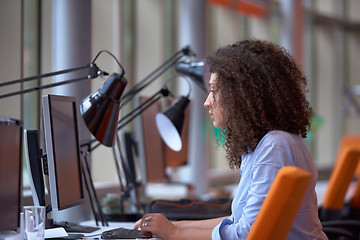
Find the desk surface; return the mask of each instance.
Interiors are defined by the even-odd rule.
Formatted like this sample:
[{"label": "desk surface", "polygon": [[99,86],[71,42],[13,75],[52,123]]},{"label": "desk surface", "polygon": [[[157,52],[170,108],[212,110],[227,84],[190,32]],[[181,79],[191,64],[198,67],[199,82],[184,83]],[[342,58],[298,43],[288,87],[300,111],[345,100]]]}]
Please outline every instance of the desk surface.
[{"label": "desk surface", "polygon": [[[82,239],[101,239],[101,233],[105,231],[121,227],[123,228],[127,228],[131,229],[134,223],[132,222],[109,222],[109,226],[98,226],[96,227],[100,227],[100,229],[91,233],[81,233],[84,234],[84,238]],[[81,222],[80,225],[89,226],[96,226],[95,220],[89,220],[87,221]],[[158,240],[158,238],[148,238],[149,240],[153,239],[154,240]]]},{"label": "desk surface", "polygon": [[[84,233],[84,236],[87,237],[92,237],[101,238],[101,234],[102,232],[116,228],[122,227],[123,228],[129,228],[131,229],[133,225],[133,222],[109,222],[109,226],[101,226],[101,222],[98,227],[100,227],[100,229],[94,232],[90,233]],[[90,221],[81,222],[80,225],[91,226],[96,226],[95,221],[93,220],[88,220]]]}]

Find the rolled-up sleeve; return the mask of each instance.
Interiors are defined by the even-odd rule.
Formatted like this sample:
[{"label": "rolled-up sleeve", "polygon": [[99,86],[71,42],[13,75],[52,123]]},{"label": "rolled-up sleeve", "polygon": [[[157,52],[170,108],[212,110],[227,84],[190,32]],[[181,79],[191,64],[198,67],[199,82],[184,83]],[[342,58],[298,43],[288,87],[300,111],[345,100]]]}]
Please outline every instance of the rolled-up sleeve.
[{"label": "rolled-up sleeve", "polygon": [[235,223],[229,219],[225,219],[213,229],[212,234],[212,239],[214,240],[218,240],[222,239],[231,240],[246,239],[247,233],[248,233],[250,228],[250,224],[244,219],[242,219],[237,223]]},{"label": "rolled-up sleeve", "polygon": [[232,223],[234,222],[229,219],[225,219],[215,227],[212,232],[212,239],[215,240],[215,239],[218,240],[222,239],[221,235],[221,231],[222,231],[224,227],[234,224]]}]

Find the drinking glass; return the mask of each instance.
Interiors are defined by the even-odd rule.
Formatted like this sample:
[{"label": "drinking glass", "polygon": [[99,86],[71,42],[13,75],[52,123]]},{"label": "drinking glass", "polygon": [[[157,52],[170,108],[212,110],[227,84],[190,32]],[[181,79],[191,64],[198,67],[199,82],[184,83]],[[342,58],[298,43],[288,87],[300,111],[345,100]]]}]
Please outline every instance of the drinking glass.
[{"label": "drinking glass", "polygon": [[26,206],[24,207],[25,227],[25,239],[28,240],[43,240],[44,238],[45,226],[45,213],[46,211],[44,206]]}]

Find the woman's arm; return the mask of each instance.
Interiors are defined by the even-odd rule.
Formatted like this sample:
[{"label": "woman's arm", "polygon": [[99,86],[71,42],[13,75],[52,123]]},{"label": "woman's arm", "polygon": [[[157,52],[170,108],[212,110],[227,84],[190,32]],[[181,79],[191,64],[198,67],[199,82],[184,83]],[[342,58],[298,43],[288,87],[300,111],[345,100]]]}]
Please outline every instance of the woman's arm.
[{"label": "woman's arm", "polygon": [[[229,218],[229,216],[224,216],[226,217],[222,217],[204,220],[187,220],[171,222],[176,226],[182,228],[210,228],[212,229],[217,225],[224,219]],[[134,223],[133,228],[138,228],[136,227],[140,226],[142,219],[139,219],[138,221]]]},{"label": "woman's arm", "polygon": [[167,239],[175,240],[179,239],[180,240],[194,239],[198,240],[207,239],[211,239],[212,231],[215,226],[226,217],[207,220],[195,221],[184,221],[173,223],[168,220],[164,215],[157,213],[152,213],[144,215],[144,216],[139,223],[141,230],[143,234],[149,236],[154,235],[164,240],[169,240]]},{"label": "woman's arm", "polygon": [[181,228],[195,228],[193,227],[200,228],[210,228],[212,229],[217,225],[224,219],[229,218],[229,216],[225,216],[227,217],[222,217],[204,220],[188,220],[173,222],[174,225]]}]

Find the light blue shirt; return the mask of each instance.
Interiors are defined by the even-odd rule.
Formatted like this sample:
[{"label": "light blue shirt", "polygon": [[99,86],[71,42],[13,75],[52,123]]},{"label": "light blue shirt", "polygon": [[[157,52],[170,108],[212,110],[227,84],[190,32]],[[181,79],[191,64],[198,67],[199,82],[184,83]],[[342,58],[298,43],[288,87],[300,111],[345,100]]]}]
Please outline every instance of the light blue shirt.
[{"label": "light blue shirt", "polygon": [[[296,166],[311,173],[312,177],[310,185],[303,202],[287,238],[292,240],[317,239],[327,239],[326,235],[322,232],[322,227],[318,215],[317,196],[316,198],[315,187],[318,175],[317,170],[309,153],[304,143],[300,137],[283,131],[271,131],[264,136],[259,143],[254,151],[244,156],[240,167],[241,177],[237,190],[232,203],[232,214],[229,218],[224,220],[213,229],[212,234],[212,239],[246,239],[252,225],[279,169],[285,166]],[[271,221],[271,215],[268,220]]]}]

